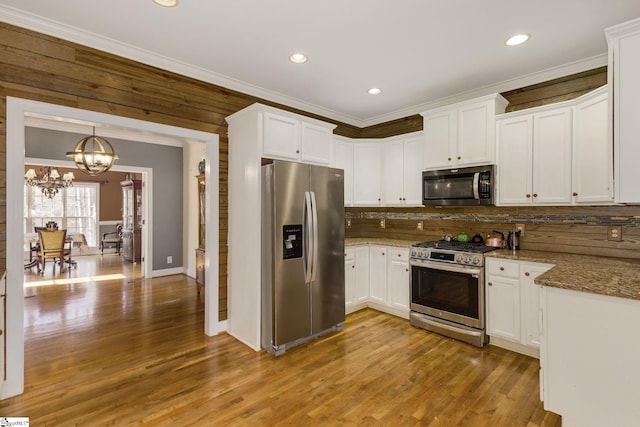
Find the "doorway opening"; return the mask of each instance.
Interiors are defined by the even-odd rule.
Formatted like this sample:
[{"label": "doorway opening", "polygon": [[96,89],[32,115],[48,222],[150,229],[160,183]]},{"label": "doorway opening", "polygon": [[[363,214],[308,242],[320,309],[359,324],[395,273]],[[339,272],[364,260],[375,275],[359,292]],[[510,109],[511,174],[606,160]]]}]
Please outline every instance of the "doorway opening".
[{"label": "doorway opening", "polygon": [[[6,247],[11,248],[22,247],[24,240],[22,223],[23,219],[23,167],[25,159],[25,123],[28,117],[49,117],[67,123],[100,123],[115,129],[125,129],[132,132],[176,138],[187,143],[205,143],[207,165],[206,172],[207,187],[206,208],[206,219],[209,224],[218,224],[218,173],[219,143],[217,135],[192,130],[56,105],[10,97],[7,97],[7,141],[11,141],[7,146],[7,224]],[[20,394],[24,391],[24,300],[22,251],[7,250],[6,296],[7,300],[6,323],[5,327],[7,348],[6,367],[6,380],[1,384],[0,399]],[[224,323],[218,321],[218,226],[213,226],[206,229],[206,241],[213,243],[207,248],[206,257],[205,281],[208,285],[205,289],[205,315],[204,334],[214,335],[225,328]],[[153,223],[150,219],[147,252],[151,261],[154,252]],[[148,188],[149,205],[153,202],[153,188]]]}]

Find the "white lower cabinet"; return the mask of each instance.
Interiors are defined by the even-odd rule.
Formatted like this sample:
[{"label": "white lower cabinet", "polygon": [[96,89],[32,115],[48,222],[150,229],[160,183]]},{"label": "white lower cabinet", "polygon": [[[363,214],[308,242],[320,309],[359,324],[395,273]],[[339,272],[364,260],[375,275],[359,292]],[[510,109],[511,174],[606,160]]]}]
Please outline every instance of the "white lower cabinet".
[{"label": "white lower cabinet", "polygon": [[545,409],[562,415],[562,426],[598,427],[603,426],[638,426],[640,418],[640,369],[638,363],[640,359],[640,341],[638,337],[638,320],[640,316],[640,300],[615,297],[550,287],[543,287],[541,291],[542,331],[540,354],[541,376],[541,393]]},{"label": "white lower cabinet", "polygon": [[369,300],[374,303],[386,305],[387,301],[387,248],[383,246],[370,245],[369,250]]},{"label": "white lower cabinet", "polygon": [[405,312],[409,311],[410,288],[409,283],[410,278],[409,276],[410,272],[409,263],[409,250],[402,248],[389,248],[387,271],[387,277],[388,305],[392,308]]},{"label": "white lower cabinet", "polygon": [[369,307],[408,319],[409,315],[409,295],[410,291],[409,278],[410,272],[408,258],[410,249],[375,245],[359,245],[346,248],[345,253],[345,305],[346,313],[351,313],[366,307]]},{"label": "white lower cabinet", "polygon": [[345,307],[346,313],[356,311],[367,306],[369,295],[369,249],[367,245],[351,247],[345,248]]},{"label": "white lower cabinet", "polygon": [[546,264],[509,260],[487,257],[485,261],[486,281],[486,299],[487,333],[490,337],[491,344],[533,356],[538,358],[538,352],[540,336],[540,287],[534,283],[536,277],[553,267],[551,264]]}]

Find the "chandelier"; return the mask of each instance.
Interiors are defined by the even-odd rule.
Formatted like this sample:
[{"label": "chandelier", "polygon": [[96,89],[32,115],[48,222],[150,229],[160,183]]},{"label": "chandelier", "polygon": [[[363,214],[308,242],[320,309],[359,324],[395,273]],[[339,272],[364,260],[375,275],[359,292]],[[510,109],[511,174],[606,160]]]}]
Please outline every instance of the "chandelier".
[{"label": "chandelier", "polygon": [[78,168],[83,172],[89,175],[94,176],[98,175],[107,171],[111,168],[115,160],[119,159],[110,143],[104,138],[95,136],[95,126],[93,129],[93,135],[82,138],[75,146],[74,151],[65,153],[67,157],[72,158]]},{"label": "chandelier", "polygon": [[64,188],[72,186],[72,182],[75,177],[73,172],[67,172],[61,177],[57,169],[49,166],[41,167],[37,173],[34,169],[28,169],[24,176],[27,185],[39,187],[44,195],[51,199],[58,193],[60,188]]}]

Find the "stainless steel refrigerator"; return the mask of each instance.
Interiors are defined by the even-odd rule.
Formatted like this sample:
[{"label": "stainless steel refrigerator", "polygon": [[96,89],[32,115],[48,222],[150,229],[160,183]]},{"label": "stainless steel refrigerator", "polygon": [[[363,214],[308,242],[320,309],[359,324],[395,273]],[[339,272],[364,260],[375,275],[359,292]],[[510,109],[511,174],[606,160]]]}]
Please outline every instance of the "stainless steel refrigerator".
[{"label": "stainless steel refrigerator", "polygon": [[261,346],[273,355],[282,355],[288,348],[328,332],[340,330],[344,327],[345,311],[344,233],[344,197],[343,170],[283,161],[275,161],[262,167],[262,259]]}]

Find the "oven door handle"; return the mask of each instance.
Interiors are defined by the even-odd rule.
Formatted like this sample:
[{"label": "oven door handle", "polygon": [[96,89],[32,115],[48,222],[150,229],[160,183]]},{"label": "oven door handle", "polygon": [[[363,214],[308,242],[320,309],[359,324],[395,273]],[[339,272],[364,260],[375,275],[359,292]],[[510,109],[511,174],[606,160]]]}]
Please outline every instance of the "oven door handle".
[{"label": "oven door handle", "polygon": [[413,259],[409,259],[410,266],[414,266],[418,267],[429,268],[436,270],[440,270],[470,274],[477,278],[481,274],[482,270],[479,268],[468,266],[456,265],[452,265],[440,262],[434,262],[425,260]]}]

